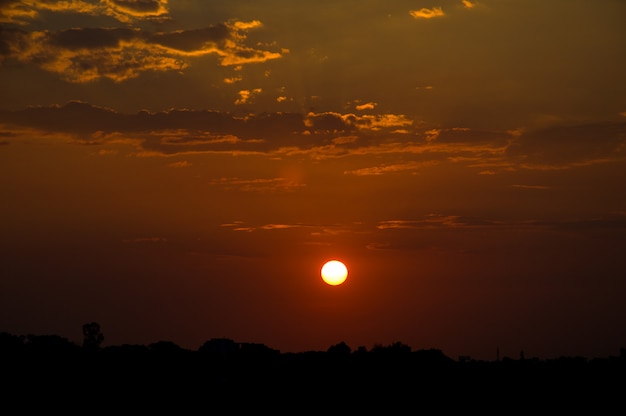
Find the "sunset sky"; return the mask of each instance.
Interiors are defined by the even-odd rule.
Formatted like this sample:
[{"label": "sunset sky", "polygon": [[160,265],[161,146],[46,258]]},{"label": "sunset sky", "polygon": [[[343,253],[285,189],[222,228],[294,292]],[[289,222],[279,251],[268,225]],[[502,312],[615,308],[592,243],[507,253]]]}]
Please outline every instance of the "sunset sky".
[{"label": "sunset sky", "polygon": [[[323,350],[342,341],[354,349],[401,342],[415,349],[436,348],[454,359],[463,354],[482,360],[509,357],[611,356],[626,344],[626,3],[622,0],[438,0],[434,1],[140,0],[0,1],[0,331],[16,334],[56,334],[81,343],[83,323],[98,321],[105,337],[103,345],[144,344],[166,340],[194,350],[212,337],[261,343],[284,352]],[[350,272],[344,284],[330,287],[319,276],[324,261],[343,260]]]}]

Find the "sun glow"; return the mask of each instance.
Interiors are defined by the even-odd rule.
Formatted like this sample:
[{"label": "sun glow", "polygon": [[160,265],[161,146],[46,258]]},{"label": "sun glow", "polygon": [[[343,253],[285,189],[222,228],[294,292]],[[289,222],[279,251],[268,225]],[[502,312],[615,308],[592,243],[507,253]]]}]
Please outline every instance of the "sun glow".
[{"label": "sun glow", "polygon": [[325,263],[321,269],[321,276],[324,282],[330,285],[335,286],[342,284],[346,280],[348,273],[347,267],[340,261],[336,260],[332,260]]}]

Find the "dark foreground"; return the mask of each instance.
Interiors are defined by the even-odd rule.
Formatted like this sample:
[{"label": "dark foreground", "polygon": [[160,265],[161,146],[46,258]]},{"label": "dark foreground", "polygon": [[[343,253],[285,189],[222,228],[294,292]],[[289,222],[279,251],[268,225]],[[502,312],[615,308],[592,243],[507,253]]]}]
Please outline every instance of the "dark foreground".
[{"label": "dark foreground", "polygon": [[506,358],[490,362],[470,360],[457,361],[447,357],[438,350],[411,350],[405,346],[397,345],[365,351],[352,351],[343,343],[323,352],[281,353],[261,345],[237,345],[237,349],[225,348],[223,343],[207,343],[197,351],[184,350],[171,343],[163,342],[146,346],[125,346],[100,348],[32,348],[3,346],[0,357],[1,397],[4,408],[28,413],[40,410],[68,413],[125,414],[169,413],[180,414],[246,414],[250,413],[297,414],[359,413],[374,414],[444,414],[476,412],[493,414],[556,413],[626,414],[626,355],[597,359],[570,357],[548,360]]}]

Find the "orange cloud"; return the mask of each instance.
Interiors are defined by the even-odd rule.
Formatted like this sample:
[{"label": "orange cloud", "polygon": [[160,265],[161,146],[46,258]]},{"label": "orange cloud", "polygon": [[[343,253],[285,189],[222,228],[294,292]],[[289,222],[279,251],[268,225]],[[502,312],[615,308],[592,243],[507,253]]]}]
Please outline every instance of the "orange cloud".
[{"label": "orange cloud", "polygon": [[425,8],[417,10],[410,10],[409,13],[412,17],[416,18],[429,19],[431,18],[444,16],[444,13],[440,7],[435,7],[431,9]]},{"label": "orange cloud", "polygon": [[168,0],[102,0],[98,2],[83,0],[61,1],[26,1],[14,0],[16,1],[3,2],[0,6],[0,22],[9,23],[25,24],[39,17],[41,11],[60,13],[74,13],[98,16],[109,16],[121,22],[128,23],[136,19],[164,20],[169,18]]},{"label": "orange cloud", "polygon": [[346,174],[351,174],[359,176],[379,175],[404,171],[416,171],[421,167],[425,165],[431,165],[435,162],[422,162],[412,161],[410,162],[402,163],[380,166],[365,168],[349,171],[343,172]]},{"label": "orange cloud", "polygon": [[242,90],[238,91],[239,97],[235,102],[236,105],[240,105],[250,103],[253,97],[261,93],[263,89],[259,88],[255,88],[257,89],[249,90]]},{"label": "orange cloud", "polygon": [[357,105],[355,106],[356,110],[362,111],[363,110],[370,110],[374,109],[377,104],[372,102],[368,102],[360,105]]},{"label": "orange cloud", "polygon": [[[563,126],[531,131],[483,131],[464,128],[426,128],[399,114],[360,115],[329,112],[300,114],[279,112],[236,116],[226,112],[201,110],[172,110],[154,113],[143,111],[136,114],[122,114],[110,109],[74,101],[61,106],[32,107],[22,110],[0,110],[0,127],[9,135],[37,134],[50,140],[60,137],[73,143],[105,146],[119,150],[121,145],[134,150],[136,155],[147,157],[210,153],[226,153],[235,156],[255,154],[275,158],[302,156],[317,160],[353,156],[380,156],[378,165],[347,169],[346,174],[366,176],[405,172],[413,175],[429,163],[453,163],[473,169],[484,175],[521,170],[561,170],[626,161],[626,122]],[[295,189],[302,185],[297,182],[274,178],[230,183],[246,188]],[[252,89],[245,99],[256,93]]]},{"label": "orange cloud", "polygon": [[105,14],[109,15],[123,22],[127,22],[136,19],[146,19],[163,18],[169,14],[168,6],[168,0],[104,0],[103,2],[107,7]]},{"label": "orange cloud", "polygon": [[105,78],[120,82],[137,77],[143,73],[151,71],[162,72],[182,71],[189,67],[191,59],[196,59],[208,55],[217,55],[220,65],[224,66],[250,64],[280,58],[282,53],[253,48],[245,45],[246,39],[246,30],[258,27],[257,24],[236,21],[200,29],[150,33],[137,28],[74,28],[55,32],[49,31],[39,31],[29,32],[18,29],[0,31],[0,40],[5,46],[6,52],[3,59],[15,59],[23,63],[32,64],[58,75],[68,82],[79,83]]},{"label": "orange cloud", "polygon": [[475,7],[475,4],[468,0],[462,0],[463,6],[469,9]]}]

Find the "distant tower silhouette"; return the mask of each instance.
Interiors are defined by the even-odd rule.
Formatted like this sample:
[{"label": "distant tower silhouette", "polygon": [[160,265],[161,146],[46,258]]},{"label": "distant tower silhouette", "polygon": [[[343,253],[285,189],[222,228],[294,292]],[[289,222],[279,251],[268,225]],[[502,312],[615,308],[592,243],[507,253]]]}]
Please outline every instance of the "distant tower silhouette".
[{"label": "distant tower silhouette", "polygon": [[496,361],[500,361],[500,353],[499,346],[497,346],[496,353]]}]

